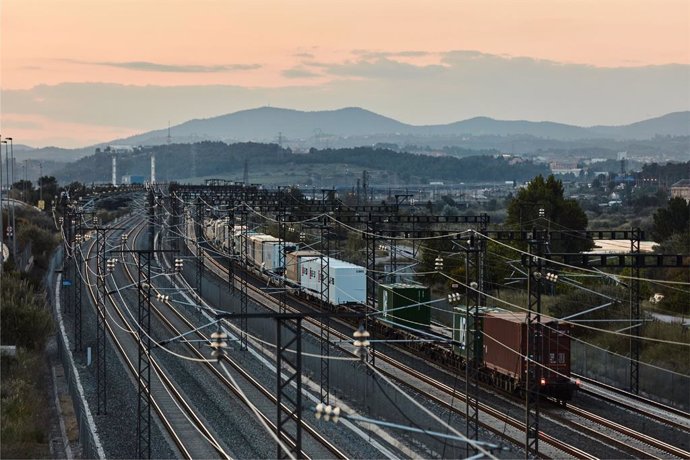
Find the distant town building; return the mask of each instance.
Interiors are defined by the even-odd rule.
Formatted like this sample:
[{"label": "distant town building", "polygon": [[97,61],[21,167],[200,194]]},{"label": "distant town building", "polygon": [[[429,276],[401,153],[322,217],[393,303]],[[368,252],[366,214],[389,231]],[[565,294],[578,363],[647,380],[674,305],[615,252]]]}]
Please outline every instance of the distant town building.
[{"label": "distant town building", "polygon": [[581,170],[578,166],[577,162],[559,162],[553,161],[549,163],[549,165],[551,170],[553,174],[573,174],[577,176],[580,174]]},{"label": "distant town building", "polygon": [[134,151],[134,147],[129,145],[116,145],[112,144],[114,145],[110,145],[104,150],[112,152],[113,153],[130,153]]},{"label": "distant town building", "polygon": [[682,179],[671,186],[671,198],[679,197],[684,199],[690,203],[690,179]]}]

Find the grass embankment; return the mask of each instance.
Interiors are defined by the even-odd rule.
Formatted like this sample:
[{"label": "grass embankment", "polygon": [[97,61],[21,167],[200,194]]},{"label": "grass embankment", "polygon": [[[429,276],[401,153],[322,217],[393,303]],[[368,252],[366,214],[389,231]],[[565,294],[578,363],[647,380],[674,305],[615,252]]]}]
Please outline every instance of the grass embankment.
[{"label": "grass embankment", "polygon": [[45,344],[53,329],[52,318],[40,280],[45,272],[48,256],[58,242],[54,229],[50,228],[52,220],[34,211],[17,213],[18,244],[21,248],[30,240],[34,259],[33,269],[28,273],[18,273],[11,262],[5,263],[0,294],[0,320],[2,331],[2,345],[14,345],[18,348],[16,357],[3,357],[0,384],[0,438],[0,458],[50,458],[49,435],[51,416],[50,405],[49,370],[44,352]]}]

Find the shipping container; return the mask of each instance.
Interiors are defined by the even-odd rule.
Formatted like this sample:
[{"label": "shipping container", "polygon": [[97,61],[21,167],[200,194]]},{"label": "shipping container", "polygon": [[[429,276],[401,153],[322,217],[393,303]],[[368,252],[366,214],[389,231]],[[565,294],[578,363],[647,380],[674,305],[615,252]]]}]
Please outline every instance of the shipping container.
[{"label": "shipping container", "polygon": [[[499,375],[511,379],[513,390],[526,387],[528,378],[525,357],[528,352],[528,337],[525,313],[511,312],[509,313],[488,313],[483,315],[484,355],[484,364],[486,369]],[[576,386],[570,381],[570,326],[556,321],[541,321],[541,335],[535,325],[530,333],[542,338],[542,354],[536,354],[529,350],[529,357],[542,366],[536,367],[542,393],[552,395],[562,400],[569,400]]]},{"label": "shipping container", "polygon": [[[467,340],[472,340],[474,336],[475,327],[473,315],[471,310],[469,321],[467,321],[467,306],[461,305],[453,308],[453,339],[457,342],[454,346],[454,350],[464,357],[466,356]],[[482,315],[490,313],[500,313],[508,311],[497,307],[482,306],[478,307],[479,319],[479,329],[481,332],[482,322]],[[480,350],[480,361],[483,361],[483,336],[480,332],[479,336]],[[469,329],[469,334],[466,330]]]},{"label": "shipping container", "polygon": [[223,219],[219,219],[214,222],[214,238],[213,243],[223,248],[224,244],[225,232],[226,232],[227,226]]},{"label": "shipping container", "polygon": [[[285,254],[293,252],[298,249],[298,244],[286,241],[284,241],[281,245],[279,241],[274,241],[265,241],[263,245],[263,256],[262,260],[265,269],[279,274],[283,272],[285,265]],[[282,248],[283,254],[280,253]]]},{"label": "shipping container", "polygon": [[317,251],[311,250],[299,250],[287,254],[286,278],[295,284],[300,286],[300,279],[301,269],[300,262],[309,258],[319,258],[321,254]]},{"label": "shipping container", "polygon": [[329,257],[323,257],[324,264],[328,265],[328,275],[330,279],[322,279],[322,266],[320,257],[305,257],[300,263],[300,286],[314,296],[319,297],[328,282],[328,302],[334,305],[349,303],[366,303],[366,268]]},{"label": "shipping container", "polygon": [[259,268],[263,269],[265,268],[264,261],[264,255],[263,253],[264,243],[269,242],[277,242],[278,239],[270,235],[263,234],[257,233],[249,236],[249,254],[248,252],[249,261]]},{"label": "shipping container", "polygon": [[[250,252],[249,245],[249,238],[257,233],[256,232],[250,231],[245,231],[245,228],[242,226],[235,226],[233,229],[233,237],[235,252],[239,256],[242,261],[245,257],[245,250],[247,254]],[[245,249],[245,237],[244,239],[245,233],[247,236],[247,243]]]},{"label": "shipping container", "polygon": [[424,286],[401,283],[395,283],[391,284],[383,284],[378,287],[378,304],[377,308],[383,313],[382,317],[392,322],[416,329],[427,329],[431,321],[431,311],[429,305],[418,305],[430,301],[430,289]]}]

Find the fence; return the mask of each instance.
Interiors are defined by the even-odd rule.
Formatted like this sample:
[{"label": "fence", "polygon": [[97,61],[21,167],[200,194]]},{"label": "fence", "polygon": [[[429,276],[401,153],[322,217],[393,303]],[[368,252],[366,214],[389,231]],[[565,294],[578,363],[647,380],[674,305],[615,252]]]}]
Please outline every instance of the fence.
[{"label": "fence", "polygon": [[68,338],[60,309],[60,297],[61,287],[55,285],[59,279],[55,272],[62,263],[62,253],[59,249],[51,259],[45,279],[45,283],[48,299],[52,307],[53,315],[57,326],[56,330],[58,355],[64,369],[70,395],[74,405],[79,431],[79,439],[82,451],[81,458],[105,458],[104,452],[97,435],[92,429],[95,425],[93,418],[86,402],[85,395],[73,357],[71,353]]},{"label": "fence", "polygon": [[[571,345],[571,369],[573,373],[582,375],[622,389],[628,389],[630,381],[630,360],[625,357],[619,356],[587,344],[573,341]],[[640,361],[639,372],[639,389],[641,394],[657,401],[686,410],[690,409],[690,376],[682,375],[650,366]]]}]

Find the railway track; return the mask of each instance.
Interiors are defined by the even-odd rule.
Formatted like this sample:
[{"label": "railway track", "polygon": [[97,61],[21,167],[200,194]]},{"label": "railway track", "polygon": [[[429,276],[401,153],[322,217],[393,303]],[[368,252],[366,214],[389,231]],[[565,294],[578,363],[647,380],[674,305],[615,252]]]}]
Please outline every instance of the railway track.
[{"label": "railway track", "polygon": [[[177,308],[169,301],[159,301],[158,304],[167,307],[165,313],[152,302],[152,311],[174,336],[182,335],[183,331],[195,330],[194,335],[203,342],[210,343],[210,337],[201,331]],[[221,359],[227,364],[248,383],[260,393],[261,397],[267,399],[274,407],[278,400],[273,392],[252,376],[238,363],[227,355]],[[314,428],[303,420],[302,427],[311,437],[324,447],[336,458],[344,459],[348,456],[333,443],[327,439]],[[210,362],[205,362],[203,366],[240,400],[244,402],[239,388],[235,387],[225,374]],[[208,360],[213,360],[209,352],[205,353],[187,342],[185,346],[194,358]],[[291,448],[295,448],[295,440],[291,435],[284,433],[283,441]],[[260,411],[262,419],[272,430],[276,432],[276,427],[273,421]],[[129,279],[134,283],[134,276],[125,264],[125,271]],[[132,240],[135,244],[142,227],[140,226]],[[310,458],[306,452],[302,451],[301,455],[305,458]],[[166,313],[171,313],[177,326]],[[160,292],[152,285],[152,290],[156,293]],[[289,408],[283,404],[283,408],[287,411]],[[132,258],[136,256],[131,253]]]},{"label": "railway track", "polygon": [[[376,359],[385,361],[389,365],[403,372],[406,377],[379,369],[390,378],[403,385],[415,391],[420,392],[418,387],[410,383],[409,377],[413,377],[441,391],[447,395],[464,400],[464,396],[446,385],[419,372],[391,357],[377,351]],[[559,451],[576,458],[587,459],[596,458],[581,449],[559,440],[541,431],[539,439]],[[524,422],[508,416],[493,408],[483,405],[481,411],[503,424],[507,424],[521,432],[525,430]],[[248,283],[249,295],[256,301],[276,311],[278,307],[277,299]],[[207,255],[204,260],[210,270],[222,279],[227,279],[228,273],[227,269],[211,255]],[[464,417],[464,411],[441,398],[423,391],[424,396],[452,412]],[[316,337],[320,337],[319,329],[322,325],[316,320],[308,318],[304,320],[306,329]],[[343,341],[349,341],[353,338],[331,327],[330,333],[334,338]],[[506,433],[502,430],[496,429],[492,424],[480,421],[482,427],[506,438]],[[519,445],[523,443],[523,439],[509,438],[510,441]],[[354,349],[339,348],[343,351],[353,356]],[[303,307],[314,310],[314,307],[305,302],[300,301]],[[300,311],[288,305],[289,310],[295,312]],[[350,324],[342,323],[344,327],[351,328]],[[240,277],[236,275],[236,282],[240,281]]]},{"label": "railway track", "polygon": [[[690,458],[690,452],[686,451],[682,449],[637,431],[629,428],[586,410],[571,405],[568,408],[569,415],[573,415],[581,418],[585,421],[586,425],[581,423],[578,425],[583,426],[588,430],[591,430],[590,434],[602,437],[608,442],[614,443],[622,448],[622,450],[627,451],[640,458],[668,458],[669,454],[682,459]],[[615,438],[602,432],[606,430],[611,430],[623,436],[623,438]],[[570,417],[567,417],[567,423],[578,423]]]},{"label": "railway track", "polygon": [[579,390],[594,397],[623,407],[627,410],[638,413],[667,425],[675,429],[690,433],[690,413],[684,411],[614,387],[583,376],[574,374],[573,376],[579,379],[582,383]]},{"label": "railway track", "polygon": [[[567,419],[558,414],[548,414],[565,426],[575,427],[582,433],[606,444],[639,457],[654,458],[663,458],[670,455],[682,458],[690,458],[690,453],[682,449],[580,408],[570,405],[565,409],[571,417]],[[441,391],[447,395],[465,401],[465,397],[455,389],[416,370],[391,357],[377,351],[376,358]],[[593,458],[590,454],[540,431],[540,440],[567,454],[580,458]],[[485,413],[521,431],[525,429],[524,422],[507,416],[485,404],[480,404],[480,413]],[[213,256],[208,256],[203,259],[221,279],[227,278],[227,269]],[[277,307],[276,299],[249,284],[249,290],[253,293],[253,297],[264,304],[268,302]],[[447,409],[464,416],[459,409],[450,405],[442,399],[427,393],[426,396]],[[383,372],[391,378],[419,393],[418,388],[407,380],[389,372]],[[681,429],[688,430],[687,426],[658,416],[649,417]],[[346,341],[352,339],[331,327],[330,334],[338,339]],[[627,407],[647,416],[647,412],[628,404]],[[316,328],[322,327],[316,320],[306,321]],[[576,416],[584,420],[584,424],[574,421],[572,416]],[[497,432],[490,425],[482,423],[484,428]],[[307,308],[313,309],[314,307],[305,302],[300,302]],[[591,428],[593,426],[605,427],[605,430]],[[319,336],[318,330],[311,330],[314,335]],[[682,417],[684,413],[678,410],[678,415]]]},{"label": "railway track", "polygon": [[[151,406],[169,435],[184,458],[232,458],[209,430],[192,407],[187,403],[186,399],[176,388],[172,381],[158,364],[154,358],[150,357],[152,372],[150,386]],[[138,359],[138,335],[110,294],[104,306],[106,316],[119,319],[126,326],[113,328],[110,322],[106,321],[106,332],[109,336],[112,343],[134,378],[139,374],[135,360]],[[97,281],[93,279],[94,267],[85,269],[86,284],[93,305],[97,305],[97,294],[93,291]],[[91,242],[87,249],[85,260],[92,261],[91,255],[95,246],[95,242]]]}]

